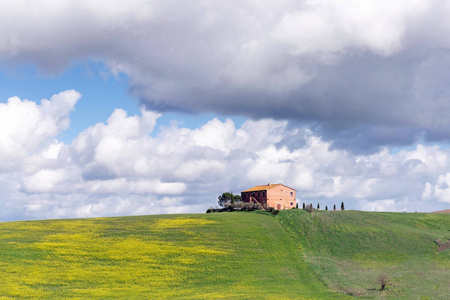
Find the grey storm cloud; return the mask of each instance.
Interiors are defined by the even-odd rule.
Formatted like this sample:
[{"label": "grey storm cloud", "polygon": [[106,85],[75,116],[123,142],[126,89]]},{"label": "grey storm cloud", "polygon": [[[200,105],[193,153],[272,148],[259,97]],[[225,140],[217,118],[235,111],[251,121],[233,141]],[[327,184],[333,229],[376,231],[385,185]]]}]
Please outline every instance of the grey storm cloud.
[{"label": "grey storm cloud", "polygon": [[315,1],[198,1],[187,4],[183,1],[158,1],[130,0],[125,3],[121,1],[57,1],[3,1],[0,5],[0,59],[4,64],[31,63],[48,73],[59,72],[75,61],[87,59],[105,62],[112,74],[125,73],[130,77],[129,89],[149,109],[161,111],[212,112],[256,118],[290,119],[292,123],[307,124],[325,139],[334,141],[335,146],[365,152],[384,145],[408,145],[418,140],[447,141],[450,137],[450,90],[450,41],[449,2],[443,1]]}]

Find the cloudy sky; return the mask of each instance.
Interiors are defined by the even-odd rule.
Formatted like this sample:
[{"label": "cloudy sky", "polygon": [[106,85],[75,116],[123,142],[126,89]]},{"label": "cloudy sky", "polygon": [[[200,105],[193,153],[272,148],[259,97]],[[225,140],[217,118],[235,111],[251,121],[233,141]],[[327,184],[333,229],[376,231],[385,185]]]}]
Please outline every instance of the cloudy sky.
[{"label": "cloudy sky", "polygon": [[129,0],[88,1],[6,0],[0,2],[0,221],[32,219],[199,212],[217,204],[217,196],[224,191],[239,192],[256,184],[283,183],[296,189],[298,200],[330,207],[343,201],[348,209],[376,211],[434,211],[450,208],[450,3],[444,0],[352,1],[245,0],[233,1]]}]

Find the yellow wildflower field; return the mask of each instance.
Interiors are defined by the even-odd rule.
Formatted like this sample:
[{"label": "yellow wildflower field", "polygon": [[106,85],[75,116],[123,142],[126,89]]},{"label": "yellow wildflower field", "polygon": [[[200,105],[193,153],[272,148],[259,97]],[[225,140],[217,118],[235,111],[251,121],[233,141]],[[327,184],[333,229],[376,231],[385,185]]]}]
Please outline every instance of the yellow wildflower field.
[{"label": "yellow wildflower field", "polygon": [[[35,221],[0,223],[0,299],[17,298],[42,299],[69,298],[90,299],[111,298],[134,299],[179,298],[191,299],[252,298],[259,293],[268,299],[292,295],[305,288],[299,282],[305,269],[302,261],[294,262],[294,256],[299,254],[298,245],[286,243],[289,239],[288,235],[282,232],[282,227],[272,217],[253,214],[205,214],[201,215],[181,215]],[[323,291],[323,287],[313,287],[312,296]],[[295,281],[298,287],[291,288]]]}]

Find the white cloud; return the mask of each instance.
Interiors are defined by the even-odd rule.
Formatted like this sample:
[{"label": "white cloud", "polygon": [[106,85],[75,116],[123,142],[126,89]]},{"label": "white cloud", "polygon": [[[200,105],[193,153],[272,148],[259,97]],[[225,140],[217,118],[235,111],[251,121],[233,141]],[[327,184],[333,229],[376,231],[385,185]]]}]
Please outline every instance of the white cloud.
[{"label": "white cloud", "polygon": [[45,169],[37,172],[31,176],[23,178],[23,182],[24,188],[27,192],[36,193],[55,191],[55,187],[59,184],[68,181],[67,173],[63,170],[51,170]]},{"label": "white cloud", "polygon": [[[287,121],[262,120],[245,122],[237,129],[232,120],[221,121],[215,118],[196,129],[183,128],[175,123],[167,127],[157,127],[157,121],[160,115],[143,109],[141,115],[129,116],[122,110],[116,110],[106,122],[97,124],[84,130],[69,146],[54,138],[66,126],[56,120],[68,119],[68,114],[79,96],[75,91],[59,93],[59,98],[70,97],[69,104],[63,110],[53,96],[44,106],[28,101],[13,100],[14,105],[23,106],[34,122],[24,119],[22,109],[10,109],[10,101],[0,109],[8,110],[10,120],[24,120],[21,134],[14,135],[14,128],[7,132],[10,143],[19,145],[25,149],[20,155],[16,153],[16,163],[0,170],[0,220],[36,218],[82,217],[185,212],[203,212],[206,208],[216,205],[217,195],[224,191],[238,192],[254,185],[281,182],[296,189],[299,200],[331,206],[344,201],[347,209],[410,211],[432,211],[446,208],[450,200],[449,150],[443,150],[436,146],[419,145],[414,149],[391,153],[387,148],[370,155],[356,155],[345,150],[333,149],[331,143],[322,139],[307,128],[291,128]],[[31,135],[39,124],[53,124],[36,137]],[[2,144],[0,153],[7,153],[8,149]]]},{"label": "white cloud", "polygon": [[398,211],[398,205],[397,205],[395,200],[391,199],[386,199],[384,200],[379,200],[370,202],[366,202],[362,205],[361,205],[364,210],[371,211]]},{"label": "white cloud", "polygon": [[[59,147],[54,144],[54,138],[62,131],[68,128],[70,122],[69,118],[69,114],[81,96],[78,92],[71,90],[52,96],[50,100],[43,99],[39,105],[32,101],[26,100],[22,100],[17,97],[13,97],[8,99],[7,103],[0,103],[0,160],[3,162],[0,165],[0,170],[14,169],[22,165],[23,161],[38,150],[46,147]],[[52,150],[47,149],[43,156],[48,157]],[[55,154],[56,148],[53,149],[53,155]]]},{"label": "white cloud", "polygon": [[346,52],[356,49],[363,50],[368,50],[383,56],[388,56],[401,49],[405,28],[405,7],[418,12],[415,7],[418,3],[399,1],[392,3],[381,3],[377,1],[348,1],[344,4],[340,2],[331,3],[327,1],[310,1],[302,9],[286,13],[272,32],[274,40],[287,44],[290,54],[297,56],[307,56],[325,63],[332,63]]},{"label": "white cloud", "polygon": [[436,183],[433,185],[428,182],[426,184],[422,194],[422,199],[426,201],[432,200],[436,200],[439,202],[446,203],[450,204],[450,173],[446,173],[439,176]]}]

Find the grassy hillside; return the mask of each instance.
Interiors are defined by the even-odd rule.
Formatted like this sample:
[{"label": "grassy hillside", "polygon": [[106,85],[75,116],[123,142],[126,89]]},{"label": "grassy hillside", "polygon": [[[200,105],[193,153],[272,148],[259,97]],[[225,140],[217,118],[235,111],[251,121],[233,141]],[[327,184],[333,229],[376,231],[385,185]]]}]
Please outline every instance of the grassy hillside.
[{"label": "grassy hillside", "polygon": [[[303,248],[304,257],[313,270],[330,289],[354,295],[375,297],[391,297],[407,299],[450,299],[450,249],[437,253],[437,244],[433,241],[438,238],[446,242],[450,237],[450,214],[424,214],[382,213],[347,211],[320,211],[309,214],[303,211],[291,210],[279,214],[279,220]],[[379,292],[380,285],[376,284],[377,277],[383,271],[392,279],[387,291]]]},{"label": "grassy hillside", "polygon": [[[214,298],[241,299],[329,299],[348,298],[352,295],[371,298],[393,297],[407,299],[448,299],[450,292],[450,249],[437,253],[436,237],[445,242],[450,236],[450,214],[410,214],[354,212],[316,212],[309,214],[301,210],[288,210],[276,216],[246,212],[65,220],[55,220],[0,223],[0,298],[85,298],[89,299],[110,298],[142,299],[161,298],[208,299]],[[380,291],[375,279],[383,271],[391,277],[391,283],[386,291]]]},{"label": "grassy hillside", "polygon": [[317,299],[343,297],[332,293],[319,281],[315,278],[303,260],[301,252],[296,242],[283,227],[276,217],[272,216],[243,212],[239,213],[152,216],[138,217],[37,221],[0,223],[0,298],[86,298],[90,299],[101,298],[185,298],[189,299],[216,298],[252,299],[256,298],[277,299],[300,298]]}]

